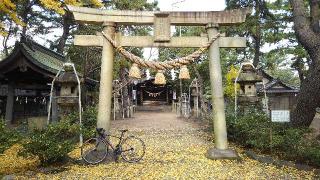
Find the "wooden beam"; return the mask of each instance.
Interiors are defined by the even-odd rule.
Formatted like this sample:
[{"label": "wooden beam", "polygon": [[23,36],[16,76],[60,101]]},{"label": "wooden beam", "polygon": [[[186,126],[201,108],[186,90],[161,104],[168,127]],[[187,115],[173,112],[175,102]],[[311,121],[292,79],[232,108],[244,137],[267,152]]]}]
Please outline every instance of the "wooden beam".
[{"label": "wooden beam", "polygon": [[[116,42],[121,46],[127,47],[131,46],[138,47],[201,47],[207,43],[208,41],[207,37],[199,37],[195,36],[187,37],[171,37],[171,42],[159,43],[155,43],[153,37],[154,36],[123,36],[117,33],[116,38]],[[75,45],[84,46],[102,46],[104,37],[99,35],[75,35],[74,42]],[[242,48],[246,47],[246,38],[242,37],[219,37],[219,47],[224,48]]]},{"label": "wooden beam", "polygon": [[192,25],[202,26],[211,23],[215,23],[221,25],[225,25],[238,24],[244,22],[246,18],[246,15],[250,13],[252,9],[248,8],[238,9],[222,11],[194,12],[172,12],[150,11],[140,11],[118,10],[103,10],[99,9],[82,7],[68,6],[68,9],[73,13],[75,21],[84,22],[82,23],[101,24],[104,22],[114,22],[121,25],[130,25],[134,24],[145,25],[153,25],[154,23],[155,14],[164,13],[169,14],[170,21],[172,25],[179,25],[183,26]]},{"label": "wooden beam", "polygon": [[28,84],[22,83],[24,84],[16,84],[15,87],[16,89],[20,89],[35,90],[50,90],[50,86],[48,85],[32,84]]}]

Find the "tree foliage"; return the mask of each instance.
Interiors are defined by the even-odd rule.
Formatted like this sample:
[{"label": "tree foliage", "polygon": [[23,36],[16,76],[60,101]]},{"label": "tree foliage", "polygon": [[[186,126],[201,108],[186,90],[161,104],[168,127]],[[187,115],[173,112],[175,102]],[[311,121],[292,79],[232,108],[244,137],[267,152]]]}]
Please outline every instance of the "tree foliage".
[{"label": "tree foliage", "polygon": [[1,34],[6,36],[3,43],[4,49],[5,54],[7,55],[10,48],[7,43],[9,39],[16,39],[19,37],[19,33],[23,36],[45,35],[57,29],[62,28],[62,35],[57,39],[59,40],[45,39],[52,44],[52,49],[56,49],[59,53],[63,53],[65,49],[66,43],[70,36],[70,32],[76,27],[71,17],[71,13],[68,13],[67,5],[82,6],[101,7],[104,5],[98,0],[66,0],[62,1],[50,0],[3,0],[4,4],[0,3],[0,14],[3,14],[2,20],[2,25],[0,31]]},{"label": "tree foliage", "polygon": [[0,34],[1,36],[5,36],[9,34],[5,31],[5,29],[4,25],[2,22],[6,19],[8,19],[14,22],[19,25],[23,26],[24,24],[19,17],[16,10],[16,5],[10,0],[0,0],[0,16],[2,16],[0,19],[1,20],[0,25]]},{"label": "tree foliage", "polygon": [[52,10],[62,15],[64,15],[66,12],[66,5],[81,6],[86,6],[91,5],[95,7],[102,7],[103,5],[103,3],[101,1],[97,0],[77,0],[66,0],[62,1],[52,0],[40,0],[41,4],[43,4],[44,7],[50,10]]},{"label": "tree foliage", "polygon": [[[227,9],[248,7],[252,7],[253,11],[251,15],[248,16],[246,22],[240,25],[237,25],[226,29],[227,34],[244,36],[248,39],[247,48],[237,57],[239,58],[251,60],[256,67],[261,67],[276,74],[282,74],[283,70],[288,71],[298,70],[298,76],[292,73],[295,83],[285,81],[285,83],[293,84],[299,86],[299,80],[302,81],[306,75],[306,71],[309,60],[309,58],[306,52],[298,42],[293,29],[292,13],[288,1],[282,0],[271,1],[259,0],[256,1],[250,0],[241,1],[227,0]],[[282,79],[286,80],[288,79],[284,78]]]},{"label": "tree foliage", "polygon": [[[224,93],[226,97],[230,99],[234,99],[235,95],[235,91],[234,82],[238,74],[238,70],[232,65],[230,68],[229,72],[225,75],[225,82]],[[238,85],[237,88],[239,88]]]}]

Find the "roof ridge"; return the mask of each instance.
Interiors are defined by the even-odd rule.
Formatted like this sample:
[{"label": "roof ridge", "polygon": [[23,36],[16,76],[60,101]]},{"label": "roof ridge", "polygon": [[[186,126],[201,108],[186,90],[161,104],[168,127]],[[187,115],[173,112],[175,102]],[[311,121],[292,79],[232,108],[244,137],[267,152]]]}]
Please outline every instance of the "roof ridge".
[{"label": "roof ridge", "polygon": [[281,85],[293,90],[297,90],[299,88],[296,88],[285,83],[279,79],[277,78],[278,79],[274,79],[270,84],[268,88],[272,87],[273,86],[278,83],[282,84]]},{"label": "roof ridge", "polygon": [[267,74],[266,70],[262,69],[262,68],[261,66],[258,70],[257,68],[258,73],[260,70],[260,72],[265,74],[267,76],[273,80],[276,79],[276,78],[272,76],[268,73]]},{"label": "roof ridge", "polygon": [[21,43],[25,44],[26,45],[31,49],[34,51],[34,48],[36,48],[41,51],[46,51],[45,53],[49,52],[50,53],[57,58],[63,62],[65,62],[65,57],[64,55],[42,45],[27,37],[23,37],[25,38],[21,38]]},{"label": "roof ridge", "polygon": [[270,86],[274,85],[275,83],[279,82],[283,85],[289,88],[294,89],[299,89],[299,88],[288,84],[284,82],[280,79],[271,75],[270,74],[266,72],[267,71],[261,68],[263,67],[261,67],[257,70],[260,71],[262,73],[263,73],[267,76],[271,78],[272,80],[268,83],[266,85],[268,84]]}]

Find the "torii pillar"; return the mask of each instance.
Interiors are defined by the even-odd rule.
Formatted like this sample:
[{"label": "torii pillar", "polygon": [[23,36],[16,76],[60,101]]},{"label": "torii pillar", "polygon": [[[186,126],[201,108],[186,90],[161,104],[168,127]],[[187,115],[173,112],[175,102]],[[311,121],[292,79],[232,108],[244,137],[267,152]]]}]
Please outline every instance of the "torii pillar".
[{"label": "torii pillar", "polygon": [[[222,73],[220,60],[219,41],[214,41],[211,45],[209,49],[209,59],[210,79],[212,99],[213,109],[214,134],[215,144],[215,148],[210,148],[207,152],[207,157],[211,159],[228,158],[237,158],[237,155],[234,150],[228,149],[227,133],[225,115],[225,108],[223,91],[222,78]],[[207,34],[209,39],[210,39],[219,34],[219,25],[211,23],[206,25]]]},{"label": "torii pillar", "polygon": [[[100,82],[99,95],[97,123],[97,127],[102,128],[108,131],[110,130],[111,111],[112,103],[111,99],[112,95],[112,89],[113,73],[114,49],[112,45],[108,40],[104,39],[103,40],[103,44],[101,65]],[[113,22],[104,22],[103,25],[103,31],[111,37],[114,38],[115,30],[115,23]]]}]

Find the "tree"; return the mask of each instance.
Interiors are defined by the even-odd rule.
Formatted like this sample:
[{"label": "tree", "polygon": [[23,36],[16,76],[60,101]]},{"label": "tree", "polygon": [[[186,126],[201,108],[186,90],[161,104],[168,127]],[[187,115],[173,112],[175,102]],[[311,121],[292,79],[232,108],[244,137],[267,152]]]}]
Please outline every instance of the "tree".
[{"label": "tree", "polygon": [[292,7],[294,25],[294,29],[298,40],[308,53],[311,61],[308,73],[302,83],[300,93],[298,94],[296,107],[293,113],[292,121],[294,125],[299,126],[309,126],[314,118],[316,112],[315,108],[320,106],[320,83],[319,79],[320,75],[320,13],[320,2],[317,0],[310,0],[306,2],[302,0],[290,0]]},{"label": "tree", "polygon": [[57,19],[59,20],[63,30],[62,34],[58,40],[57,45],[56,43],[55,47],[57,50],[57,52],[63,54],[65,46],[69,36],[70,36],[70,31],[75,28],[75,24],[73,20],[72,15],[67,9],[67,5],[82,6],[102,7],[104,5],[98,0],[89,0],[91,1],[83,0],[79,1],[75,0],[66,0],[62,1],[50,0],[40,0],[41,4],[46,8],[49,10],[52,10],[62,16],[61,17]]},{"label": "tree", "polygon": [[23,26],[24,24],[18,16],[17,12],[16,11],[16,5],[10,0],[0,0],[0,14],[1,16],[0,21],[1,19],[0,26],[0,34],[1,36],[5,36],[8,35],[8,32],[6,32],[3,22],[8,19],[14,21],[15,23],[20,25]]},{"label": "tree", "polygon": [[[65,49],[66,43],[70,35],[71,30],[75,28],[75,24],[72,19],[71,15],[67,9],[67,5],[82,6],[102,7],[104,5],[98,0],[82,0],[78,1],[74,0],[58,0],[60,1],[52,0],[2,0],[0,6],[0,14],[3,14],[1,21],[6,23],[1,26],[0,24],[0,33],[5,34],[3,45],[5,54],[8,55],[8,48],[7,42],[12,34],[15,39],[20,31],[22,36],[30,35],[32,36],[42,34],[47,34],[51,30],[55,28],[62,28],[63,32],[59,37],[57,41],[52,41],[48,39],[46,41],[51,41],[52,47],[50,48],[56,49],[59,53],[63,53]],[[22,25],[22,28],[18,27]]]},{"label": "tree", "polygon": [[22,20],[19,15],[19,6],[18,8],[16,4],[18,4],[17,1],[5,0],[0,0],[0,35],[3,39],[2,44],[4,48],[4,55],[7,56],[9,55],[9,51],[8,42],[12,35],[14,35],[17,31],[18,30],[18,26],[22,26],[24,28],[26,25]]},{"label": "tree", "polygon": [[230,68],[229,72],[225,75],[225,80],[226,78],[225,83],[224,91],[225,97],[226,97],[232,100],[234,99],[236,94],[235,95],[235,91],[234,82],[238,74],[238,70],[232,65]]},{"label": "tree", "polygon": [[226,0],[226,4],[227,8],[225,9],[231,9],[249,7],[253,7],[253,14],[248,16],[245,23],[238,25],[234,26],[231,28],[225,29],[227,33],[232,35],[236,34],[247,37],[249,41],[248,46],[249,47],[248,51],[245,51],[244,57],[249,59],[253,58],[253,64],[256,68],[259,65],[262,52],[261,53],[261,48],[264,43],[266,43],[265,39],[266,35],[266,29],[269,29],[274,26],[274,22],[275,17],[270,11],[268,4],[265,0],[246,0],[242,1],[234,0]]},{"label": "tree", "polygon": [[[293,28],[292,11],[291,13],[289,1],[283,0],[270,1],[260,0],[245,0],[241,1],[227,0],[227,9],[247,7],[253,7],[253,11],[252,15],[249,15],[245,23],[226,29],[226,33],[234,35],[238,35],[247,37],[248,41],[246,50],[237,58],[246,58],[250,60],[253,59],[253,63],[256,67],[259,66],[264,69],[278,75],[284,74],[283,71],[290,71],[297,70],[301,82],[307,73],[305,67],[309,61],[308,55],[296,38]],[[293,84],[299,86],[300,82]],[[294,79],[296,79],[296,75],[294,75]],[[286,79],[285,77],[279,79]],[[285,83],[291,83],[290,81]]]}]

